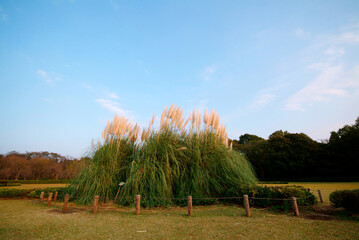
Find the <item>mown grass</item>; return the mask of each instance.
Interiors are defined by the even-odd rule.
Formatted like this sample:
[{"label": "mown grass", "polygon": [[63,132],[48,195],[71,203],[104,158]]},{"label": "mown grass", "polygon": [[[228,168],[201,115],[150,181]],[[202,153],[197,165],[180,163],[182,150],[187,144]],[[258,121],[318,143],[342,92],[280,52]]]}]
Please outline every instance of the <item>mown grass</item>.
[{"label": "mown grass", "polygon": [[322,220],[311,220],[300,217],[295,217],[290,213],[276,213],[266,210],[252,209],[252,218],[245,217],[244,209],[236,206],[195,206],[193,218],[187,217],[187,208],[157,208],[149,210],[141,210],[141,216],[134,215],[134,208],[121,208],[115,207],[115,210],[107,211],[103,208],[99,208],[99,213],[95,215],[91,213],[90,208],[64,214],[59,211],[61,202],[49,207],[34,200],[0,200],[0,239],[136,239],[270,239],[359,239],[359,221],[337,220],[326,221]]},{"label": "mown grass", "polygon": [[318,197],[318,193],[317,190],[321,190],[322,195],[325,203],[329,203],[329,197],[330,193],[335,191],[338,190],[348,190],[359,189],[359,182],[290,182],[287,184],[259,184],[263,186],[265,185],[268,186],[278,186],[295,185],[302,186],[306,188],[310,188],[313,193]]}]

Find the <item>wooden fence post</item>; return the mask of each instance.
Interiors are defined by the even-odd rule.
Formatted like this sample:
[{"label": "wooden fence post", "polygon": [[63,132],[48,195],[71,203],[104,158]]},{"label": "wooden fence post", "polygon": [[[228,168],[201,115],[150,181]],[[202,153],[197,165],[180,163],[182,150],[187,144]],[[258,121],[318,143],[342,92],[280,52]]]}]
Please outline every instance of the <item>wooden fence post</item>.
[{"label": "wooden fence post", "polygon": [[69,198],[69,194],[66,194],[64,202],[63,211],[66,211],[67,210],[67,206]]},{"label": "wooden fence post", "polygon": [[295,216],[299,216],[299,211],[296,199],[297,198],[293,197],[291,198],[292,202],[292,206],[294,213]]},{"label": "wooden fence post", "polygon": [[136,215],[140,215],[140,203],[141,195],[136,195]]},{"label": "wooden fence post", "polygon": [[246,214],[247,217],[251,217],[250,207],[249,202],[248,195],[243,195],[244,203]]},{"label": "wooden fence post", "polygon": [[93,213],[97,213],[98,208],[98,204],[99,196],[95,196],[94,202],[94,206]]},{"label": "wooden fence post", "polygon": [[318,190],[318,193],[320,200],[321,203],[324,203],[323,198],[321,192],[321,190]]},{"label": "wooden fence post", "polygon": [[43,202],[44,192],[41,192],[40,197],[40,201]]},{"label": "wooden fence post", "polygon": [[188,196],[188,214],[191,218],[193,214],[192,201],[192,196]]},{"label": "wooden fence post", "polygon": [[54,197],[54,202],[58,201],[57,200],[58,192],[56,190]]},{"label": "wooden fence post", "polygon": [[47,207],[48,205],[48,208],[51,204],[53,193],[50,193],[48,199]]}]

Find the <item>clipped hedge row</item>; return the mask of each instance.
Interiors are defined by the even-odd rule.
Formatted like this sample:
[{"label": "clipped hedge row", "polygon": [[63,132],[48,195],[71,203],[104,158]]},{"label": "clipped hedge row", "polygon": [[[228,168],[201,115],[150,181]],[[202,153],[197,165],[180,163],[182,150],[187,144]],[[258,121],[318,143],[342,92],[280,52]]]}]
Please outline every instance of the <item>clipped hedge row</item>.
[{"label": "clipped hedge row", "polygon": [[47,184],[64,183],[70,183],[71,181],[72,180],[60,179],[58,180],[18,180],[19,183],[24,184]]},{"label": "clipped hedge row", "polygon": [[357,190],[347,190],[335,191],[331,193],[329,197],[331,202],[333,206],[337,208],[342,207],[350,211],[359,212],[359,189],[355,189]]},{"label": "clipped hedge row", "polygon": [[[72,181],[67,179],[60,179],[58,180],[3,180],[1,181],[6,181],[8,185],[6,186],[20,186],[22,184],[50,184],[65,183],[69,183]],[[0,184],[1,187],[3,185],[1,184]]]},{"label": "clipped hedge row", "polygon": [[17,189],[7,188],[3,188],[5,189],[0,189],[0,198],[18,198],[27,197],[27,195],[33,190],[21,189]]},{"label": "clipped hedge row", "polygon": [[8,182],[6,186],[2,184],[0,184],[0,187],[17,186],[21,186],[21,183],[15,182]]},{"label": "clipped hedge row", "polygon": [[33,198],[39,198],[42,191],[43,193],[44,191],[44,196],[47,197],[52,191],[53,195],[57,190],[58,194],[57,200],[63,200],[65,195],[67,194],[67,193],[71,195],[71,189],[67,189],[66,187],[57,187],[59,188],[54,188],[32,189],[31,190],[25,189],[18,189],[8,188],[0,189],[0,198],[22,198],[26,197]]}]

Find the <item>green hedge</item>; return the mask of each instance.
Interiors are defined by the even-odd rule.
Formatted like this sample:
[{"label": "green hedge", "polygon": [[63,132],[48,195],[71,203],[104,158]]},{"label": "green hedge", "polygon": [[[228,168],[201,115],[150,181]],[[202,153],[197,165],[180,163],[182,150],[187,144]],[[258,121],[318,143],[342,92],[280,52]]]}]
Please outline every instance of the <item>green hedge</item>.
[{"label": "green hedge", "polygon": [[22,184],[47,184],[64,183],[69,183],[72,181],[70,180],[60,179],[62,180],[19,180],[18,182]]},{"label": "green hedge", "polygon": [[332,192],[329,197],[331,202],[334,207],[339,208],[337,207],[342,207],[350,211],[359,212],[359,189],[355,189],[357,190],[344,190]]},{"label": "green hedge", "polygon": [[[293,186],[272,187],[268,187],[256,186],[252,187],[246,186],[240,189],[230,189],[226,192],[228,197],[236,196],[241,197],[244,195],[248,195],[250,199],[250,205],[260,207],[274,207],[284,209],[290,209],[292,205],[291,200],[272,200],[275,199],[291,199],[291,197],[296,197],[298,205],[303,206],[310,206],[316,204],[317,200],[315,196],[305,188],[301,186],[297,186],[293,185]],[[239,203],[243,205],[243,199],[240,199]],[[267,199],[257,199],[259,198],[269,198]],[[228,201],[233,201],[232,199]]]},{"label": "green hedge", "polygon": [[[7,182],[8,186],[18,186],[22,184],[48,184],[65,183],[70,183],[71,181],[72,180],[61,179],[59,180],[1,180]],[[1,183],[0,186],[2,186]]]},{"label": "green hedge", "polygon": [[2,184],[0,184],[0,187],[4,187],[15,186],[21,186],[21,183],[14,183],[8,182],[6,186]]},{"label": "green hedge", "polygon": [[3,188],[5,189],[0,189],[0,198],[18,198],[25,197],[33,190],[19,189]]},{"label": "green hedge", "polygon": [[[211,199],[196,199],[201,197],[205,198],[205,196],[193,196],[193,205],[208,205],[220,203],[226,203],[239,204],[243,205],[243,195],[249,195],[250,206],[261,207],[271,207],[277,209],[282,209],[287,210],[292,208],[291,197],[297,197],[297,204],[300,206],[311,206],[317,203],[317,198],[313,194],[309,192],[307,188],[302,187],[293,185],[294,186],[273,187],[251,186],[243,186],[242,188],[232,189],[228,189],[223,197],[225,198]],[[176,205],[184,206],[187,205],[187,200],[175,200],[172,202]],[[273,198],[271,199],[259,199],[257,198]],[[129,199],[129,203],[134,201],[133,199]],[[272,200],[274,199],[288,199],[286,200]],[[230,197],[241,197],[234,199]]]}]

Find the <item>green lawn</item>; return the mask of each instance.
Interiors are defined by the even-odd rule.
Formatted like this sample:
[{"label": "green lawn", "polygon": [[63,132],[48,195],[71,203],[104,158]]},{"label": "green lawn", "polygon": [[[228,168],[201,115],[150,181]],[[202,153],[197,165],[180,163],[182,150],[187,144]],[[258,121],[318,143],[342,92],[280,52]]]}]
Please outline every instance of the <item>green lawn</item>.
[{"label": "green lawn", "polygon": [[90,212],[91,207],[83,207],[73,212],[64,214],[60,210],[63,203],[56,203],[50,207],[46,207],[45,203],[40,203],[35,200],[0,200],[0,239],[280,239],[324,239],[359,239],[359,221],[347,220],[313,220],[302,217],[295,217],[290,213],[278,213],[261,209],[252,209],[252,218],[245,217],[244,209],[236,206],[195,206],[193,218],[187,217],[187,208],[160,208],[148,210],[141,210],[141,216],[134,215],[134,208],[114,207],[111,211],[102,207],[96,215]]}]

